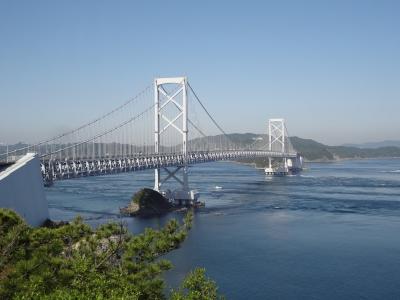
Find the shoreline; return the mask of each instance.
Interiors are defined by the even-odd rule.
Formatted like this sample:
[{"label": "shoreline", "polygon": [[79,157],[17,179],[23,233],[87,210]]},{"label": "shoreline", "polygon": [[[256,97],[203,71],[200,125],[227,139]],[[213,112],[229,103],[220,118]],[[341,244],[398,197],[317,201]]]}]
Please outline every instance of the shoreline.
[{"label": "shoreline", "polygon": [[[354,157],[350,158],[338,158],[331,160],[322,159],[318,160],[304,160],[304,163],[308,164],[319,163],[324,163],[328,164],[333,163],[347,161],[351,161],[376,160],[383,160],[381,159],[393,160],[400,159],[400,157]],[[243,165],[246,165],[254,167],[256,169],[263,169],[267,166],[261,167],[257,166],[257,162],[244,162],[233,160],[231,162]]]},{"label": "shoreline", "polygon": [[378,160],[387,159],[389,160],[400,159],[400,157],[353,157],[349,158],[336,158],[332,160],[322,160],[324,159],[318,160],[304,160],[305,163],[331,163],[343,161],[358,160]]}]

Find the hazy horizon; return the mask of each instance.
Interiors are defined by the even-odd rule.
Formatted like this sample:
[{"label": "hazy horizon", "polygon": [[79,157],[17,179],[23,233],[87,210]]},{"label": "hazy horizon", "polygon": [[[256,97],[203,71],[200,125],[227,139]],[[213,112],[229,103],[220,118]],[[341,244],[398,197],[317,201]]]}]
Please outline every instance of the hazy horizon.
[{"label": "hazy horizon", "polygon": [[117,106],[138,93],[152,83],[154,77],[187,76],[206,106],[228,133],[266,133],[268,118],[282,117],[286,120],[290,135],[313,139],[328,145],[352,144],[399,140],[400,82],[400,1],[335,1],[275,2],[253,1],[242,3],[204,1],[190,4],[184,1],[140,3],[126,1],[114,2],[84,1],[58,2],[48,1],[4,2],[0,2],[0,83],[0,143],[35,142],[77,127]]}]

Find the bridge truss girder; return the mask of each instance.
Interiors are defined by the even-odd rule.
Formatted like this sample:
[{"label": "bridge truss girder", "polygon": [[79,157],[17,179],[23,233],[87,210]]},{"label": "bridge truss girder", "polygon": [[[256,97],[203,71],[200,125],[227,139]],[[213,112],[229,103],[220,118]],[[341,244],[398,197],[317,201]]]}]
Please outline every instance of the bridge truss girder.
[{"label": "bridge truss girder", "polygon": [[[41,160],[41,167],[42,174],[45,184],[50,184],[54,181],[80,177],[105,175],[108,174],[115,174],[123,172],[132,172],[150,169],[155,169],[160,168],[165,170],[166,168],[172,173],[178,169],[182,169],[185,159],[187,164],[194,164],[217,161],[230,160],[234,160],[240,158],[253,158],[257,157],[262,158],[268,157],[277,158],[282,158],[286,157],[295,158],[297,153],[287,154],[283,154],[280,152],[272,152],[264,150],[254,151],[256,150],[226,150],[228,151],[193,152],[188,154],[186,158],[180,154],[167,154],[153,155],[138,157],[125,157],[103,158],[76,160]],[[174,175],[178,172],[177,170]]]}]

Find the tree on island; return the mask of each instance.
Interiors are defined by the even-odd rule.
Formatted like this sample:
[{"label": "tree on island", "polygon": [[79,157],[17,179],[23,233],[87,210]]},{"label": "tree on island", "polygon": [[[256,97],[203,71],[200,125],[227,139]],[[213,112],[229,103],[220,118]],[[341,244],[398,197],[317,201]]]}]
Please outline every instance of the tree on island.
[{"label": "tree on island", "polygon": [[[0,208],[0,299],[166,299],[164,282],[160,275],[173,266],[161,256],[179,247],[185,239],[192,224],[192,212],[188,213],[181,224],[175,220],[170,220],[160,231],[148,228],[141,234],[131,235],[123,224],[109,223],[93,229],[79,217],[70,223],[54,228],[31,228],[13,211]],[[189,299],[220,299],[215,282],[206,277],[204,269],[196,269],[188,275],[180,288],[169,295],[170,299],[178,300]]]}]

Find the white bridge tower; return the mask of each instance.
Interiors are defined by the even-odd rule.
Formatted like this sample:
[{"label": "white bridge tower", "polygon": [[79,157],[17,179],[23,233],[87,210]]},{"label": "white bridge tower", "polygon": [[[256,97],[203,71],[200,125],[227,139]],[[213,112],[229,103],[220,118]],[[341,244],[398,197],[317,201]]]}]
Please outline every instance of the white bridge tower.
[{"label": "white bridge tower", "polygon": [[[280,119],[269,119],[268,125],[269,145],[269,151],[273,151],[280,152],[283,154],[287,151],[285,143],[286,136],[285,135],[285,123],[284,119],[278,118]],[[269,168],[272,169],[272,160],[270,156],[269,159]],[[284,165],[286,169],[286,158],[284,158]]]},{"label": "white bridge tower", "polygon": [[[181,164],[172,169],[165,167],[155,169],[155,179],[154,190],[161,192],[161,187],[167,180],[172,179],[179,183],[181,189],[176,190],[172,195],[164,195],[169,198],[173,198],[176,202],[183,203],[188,203],[188,201],[196,201],[198,196],[194,192],[189,190],[188,175],[188,152],[187,148],[188,138],[188,108],[187,85],[187,77],[175,77],[171,78],[156,78],[154,82],[155,120],[155,154],[161,153],[160,149],[161,145],[161,138],[165,134],[167,129],[171,127],[182,137],[181,144],[181,151],[182,160]],[[175,85],[176,89],[170,92],[165,88],[165,85]],[[161,178],[161,168],[167,173],[165,178]],[[182,171],[182,177],[178,176],[179,171]],[[171,115],[171,111],[174,111],[174,115]],[[164,125],[161,129],[162,122]]]}]

